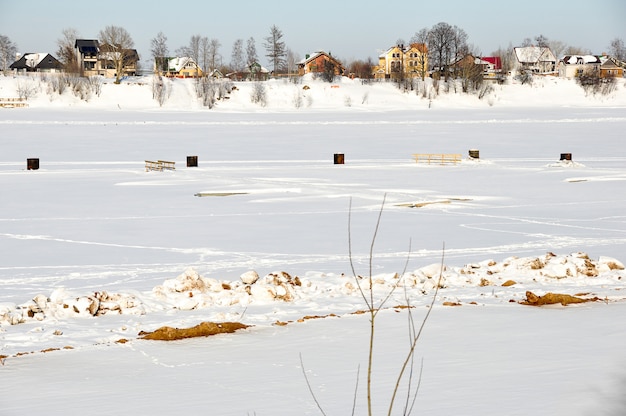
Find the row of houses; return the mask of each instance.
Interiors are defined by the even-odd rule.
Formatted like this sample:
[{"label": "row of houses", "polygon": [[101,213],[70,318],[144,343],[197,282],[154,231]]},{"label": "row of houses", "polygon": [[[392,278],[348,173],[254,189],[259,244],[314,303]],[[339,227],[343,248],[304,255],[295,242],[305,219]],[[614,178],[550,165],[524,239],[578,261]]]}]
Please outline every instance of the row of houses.
[{"label": "row of houses", "polygon": [[[457,75],[460,70],[470,68],[480,74],[484,80],[496,80],[504,76],[501,58],[496,56],[488,57],[476,57],[468,54],[443,68],[430,68],[428,60],[428,46],[423,43],[412,43],[408,45],[395,45],[378,55],[378,64],[372,68],[372,77],[377,80],[408,78],[422,78],[441,75],[445,70]],[[514,70],[528,71],[534,74],[553,75],[568,78],[574,78],[586,73],[598,74],[602,77],[623,77],[625,64],[607,56],[583,55],[568,55],[558,60],[548,47],[528,46],[513,48]],[[223,75],[217,68],[206,72],[190,57],[161,57],[155,59],[153,70],[163,76],[183,78],[208,76],[217,78],[226,77],[238,80],[264,80],[270,77],[270,71],[255,61],[240,71]],[[77,68],[82,75],[87,76],[97,75],[107,77],[116,77],[116,71],[113,54],[118,53],[113,46],[99,44],[98,40],[86,39],[77,39],[74,46]],[[342,63],[330,54],[323,51],[318,51],[312,54],[307,54],[297,65],[297,74],[301,76],[310,73],[331,73],[335,75],[349,75]],[[63,64],[49,53],[25,53],[9,67],[15,71],[28,72],[59,72],[63,70]],[[135,49],[124,50],[123,71],[122,76],[132,76],[138,73],[139,55]]]},{"label": "row of houses", "polygon": [[[431,68],[428,63],[428,50],[426,45],[417,43],[405,46],[398,45],[388,49],[379,56],[379,64],[374,67],[374,78],[379,79],[409,78],[445,75],[445,71],[457,75],[462,72],[470,71],[481,75],[484,80],[496,80],[509,74],[503,72],[502,60],[500,56],[477,57],[469,54],[451,63],[445,68]],[[583,55],[568,55],[558,60],[548,47],[529,46],[513,48],[513,71],[525,71],[533,74],[544,75],[551,75],[568,78],[578,77],[584,74],[597,74],[601,77],[623,77],[625,64],[607,56]]]},{"label": "row of houses", "polygon": [[[115,62],[120,53],[116,48],[110,45],[100,45],[98,40],[76,39],[74,46],[75,61],[77,68],[81,75],[88,76],[97,75],[109,78],[115,77],[117,73]],[[35,72],[54,73],[64,71],[64,65],[57,59],[49,53],[25,53],[12,63],[9,68],[18,72]],[[122,51],[123,61],[122,69],[123,73],[122,76],[132,76],[137,74],[138,70],[139,53],[134,49],[127,49]]]},{"label": "row of houses", "polygon": [[522,69],[527,70],[533,73],[544,74],[552,74],[560,77],[571,78],[579,77],[584,74],[598,74],[601,78],[614,77],[624,77],[624,63],[605,55],[598,56],[594,55],[567,55],[558,60],[548,47],[544,47],[530,46],[531,47],[514,48],[516,59]]}]

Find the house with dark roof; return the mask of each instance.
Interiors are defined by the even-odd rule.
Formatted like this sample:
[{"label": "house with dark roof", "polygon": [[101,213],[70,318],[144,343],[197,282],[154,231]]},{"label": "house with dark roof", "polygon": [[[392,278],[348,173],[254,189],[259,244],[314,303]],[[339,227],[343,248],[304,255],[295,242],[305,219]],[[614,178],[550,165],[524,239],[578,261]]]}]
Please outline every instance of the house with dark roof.
[{"label": "house with dark roof", "polygon": [[9,68],[20,72],[44,72],[49,73],[60,72],[63,67],[62,63],[53,56],[48,53],[26,53],[13,63]]},{"label": "house with dark roof", "polygon": [[85,76],[99,75],[98,61],[99,49],[99,44],[98,40],[90,39],[76,39],[74,47],[75,48],[76,60],[81,74]]},{"label": "house with dark roof", "polygon": [[109,78],[116,77],[117,70],[114,63],[122,55],[122,76],[132,76],[137,74],[137,64],[139,57],[137,50],[133,49],[126,49],[120,52],[114,47],[106,44],[100,45],[98,40],[92,39],[77,39],[75,42],[75,49],[76,59],[82,75],[87,76],[100,75]]}]

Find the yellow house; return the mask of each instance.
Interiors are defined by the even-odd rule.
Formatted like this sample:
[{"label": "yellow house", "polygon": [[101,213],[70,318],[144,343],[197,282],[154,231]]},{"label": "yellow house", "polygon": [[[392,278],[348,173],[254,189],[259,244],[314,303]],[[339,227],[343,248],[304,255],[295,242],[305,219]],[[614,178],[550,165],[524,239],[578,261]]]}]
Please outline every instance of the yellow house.
[{"label": "yellow house", "polygon": [[166,58],[165,65],[166,63],[166,68],[165,75],[169,77],[184,78],[190,78],[188,77],[197,78],[201,77],[204,75],[202,70],[192,57],[175,57],[173,58]]},{"label": "yellow house", "polygon": [[373,68],[375,79],[391,79],[418,78],[424,79],[428,73],[428,47],[423,43],[413,43],[407,46],[403,45],[397,45],[390,48],[379,56],[379,64]]}]

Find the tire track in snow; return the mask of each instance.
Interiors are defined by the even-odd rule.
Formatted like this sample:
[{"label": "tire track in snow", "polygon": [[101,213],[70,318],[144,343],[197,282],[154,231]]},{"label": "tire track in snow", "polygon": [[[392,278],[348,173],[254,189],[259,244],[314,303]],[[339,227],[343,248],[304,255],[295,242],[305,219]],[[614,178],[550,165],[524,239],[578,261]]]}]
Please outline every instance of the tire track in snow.
[{"label": "tire track in snow", "polygon": [[371,120],[367,121],[359,120],[335,121],[265,121],[261,120],[243,121],[124,121],[91,121],[87,120],[81,121],[28,120],[0,120],[0,125],[57,125],[64,126],[71,125],[78,126],[109,125],[107,124],[126,126],[178,126],[182,125],[191,126],[272,126],[291,125],[296,126],[305,125],[316,125],[347,126],[356,125],[360,126],[379,125],[468,125],[491,124],[495,125],[502,124],[524,124],[585,123],[621,123],[626,122],[626,117],[594,117],[590,118],[537,119],[526,118],[522,119],[513,119],[453,120]]}]

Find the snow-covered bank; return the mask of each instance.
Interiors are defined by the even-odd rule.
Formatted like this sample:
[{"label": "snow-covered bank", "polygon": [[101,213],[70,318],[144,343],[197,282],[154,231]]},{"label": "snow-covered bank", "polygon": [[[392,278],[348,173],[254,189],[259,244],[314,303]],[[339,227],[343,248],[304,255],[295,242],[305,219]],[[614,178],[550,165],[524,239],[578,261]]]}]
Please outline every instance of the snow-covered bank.
[{"label": "snow-covered bank", "polygon": [[[228,93],[217,101],[211,110],[221,112],[266,112],[285,111],[306,112],[311,110],[324,111],[387,111],[404,110],[536,107],[613,107],[626,105],[626,79],[618,79],[612,92],[608,94],[589,94],[573,80],[554,77],[535,77],[533,83],[523,85],[511,77],[505,85],[487,84],[487,91],[479,96],[478,92],[469,94],[461,92],[460,87],[447,86],[442,82],[436,88],[431,80],[416,81],[413,90],[400,90],[393,82],[378,82],[364,83],[358,79],[341,78],[333,83],[322,82],[307,76],[294,82],[286,79],[262,82],[264,98],[261,104],[253,102],[254,82],[228,82]],[[51,91],[47,81],[54,75],[32,76],[0,77],[0,98],[19,97],[18,90],[29,89],[28,106],[32,108],[89,109],[117,111],[140,110],[167,111],[209,111],[197,97],[194,79],[163,79],[167,92],[162,106],[153,96],[153,77],[133,77],[118,85],[102,78],[101,92],[76,96],[69,87],[61,93]]]}]

